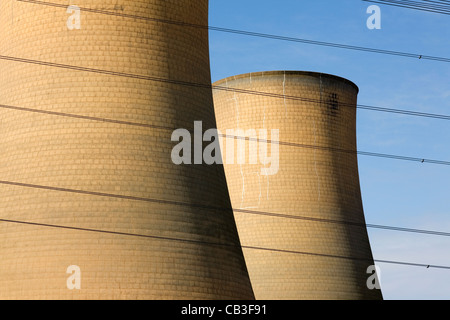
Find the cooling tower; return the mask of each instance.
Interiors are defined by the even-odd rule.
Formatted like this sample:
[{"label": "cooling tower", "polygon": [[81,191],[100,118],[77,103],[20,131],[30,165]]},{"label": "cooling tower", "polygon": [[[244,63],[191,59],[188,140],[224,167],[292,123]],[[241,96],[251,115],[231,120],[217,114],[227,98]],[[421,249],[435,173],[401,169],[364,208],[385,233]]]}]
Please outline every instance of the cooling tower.
[{"label": "cooling tower", "polygon": [[256,299],[270,300],[313,299],[381,299],[381,290],[369,290],[366,284],[374,271],[368,267],[374,265],[365,223],[359,183],[356,148],[356,106],[358,87],[351,82],[335,76],[309,72],[279,72],[275,71],[240,75],[215,82],[214,99],[217,123],[222,137],[222,153],[228,185],[237,225]]},{"label": "cooling tower", "polygon": [[[203,121],[203,127],[216,127],[211,90],[172,83],[176,81],[210,84],[208,30],[166,22],[173,21],[208,26],[208,0],[178,0],[114,1],[80,0],[76,7],[42,2],[7,0],[0,3],[0,120],[0,299],[254,299],[237,232],[222,166],[175,165],[171,158],[173,129],[192,129],[196,120]],[[223,207],[222,212],[211,210],[208,206]]]}]

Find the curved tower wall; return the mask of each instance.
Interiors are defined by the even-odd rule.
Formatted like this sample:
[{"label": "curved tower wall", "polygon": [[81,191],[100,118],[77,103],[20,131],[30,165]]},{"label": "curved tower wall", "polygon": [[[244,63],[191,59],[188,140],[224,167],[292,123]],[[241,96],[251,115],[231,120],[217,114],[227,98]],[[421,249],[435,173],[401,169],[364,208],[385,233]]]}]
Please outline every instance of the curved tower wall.
[{"label": "curved tower wall", "polygon": [[[0,104],[49,111],[59,115],[0,107],[0,218],[42,224],[94,230],[90,231],[17,223],[0,222],[0,299],[253,299],[253,295],[232,212],[222,166],[176,166],[171,161],[172,130],[179,128],[192,129],[195,120],[202,120],[204,127],[215,128],[211,90],[142,79],[4,60],[0,60]],[[80,10],[80,29],[69,30],[67,21],[74,11],[67,12],[65,4],[61,7],[7,0],[0,3],[0,45],[1,55],[152,77],[210,84],[208,30],[127,17],[122,14],[208,25],[208,0],[176,0],[116,1],[83,0],[76,3],[79,7],[118,13],[110,15]],[[67,116],[67,114],[109,119],[148,125],[138,126]],[[192,204],[212,205],[231,209],[219,212],[192,206]],[[80,278],[81,288],[68,289],[67,279],[73,284]],[[66,273],[71,265],[79,267],[80,273]],[[214,246],[206,243],[225,243],[229,246]],[[102,233],[98,231],[110,231],[123,234]]]},{"label": "curved tower wall", "polygon": [[[256,299],[381,299],[381,290],[369,290],[365,284],[371,274],[366,273],[369,266],[374,264],[366,229],[360,190],[356,152],[340,152],[330,149],[356,150],[356,105],[358,89],[351,81],[330,75],[308,72],[280,72],[250,73],[217,81],[214,85],[223,88],[214,90],[214,101],[218,128],[224,136],[222,150],[229,191]],[[265,164],[260,154],[256,164],[250,164],[250,140],[245,142],[246,160],[238,164],[238,145],[235,141],[234,165],[226,160],[229,140],[233,140],[226,129],[242,129],[248,138],[253,128],[258,134],[258,138],[263,139],[258,130],[267,130],[267,140],[280,141],[278,171],[276,165]],[[363,224],[364,227],[315,221],[314,219],[326,219]],[[248,90],[275,94],[279,97],[239,92],[239,90]],[[271,143],[258,141],[258,150],[267,143],[267,150],[271,150]],[[273,137],[271,129],[279,130],[279,139]],[[295,218],[270,216],[266,213],[287,215]],[[246,247],[270,248],[276,251],[269,251]],[[294,101],[286,96],[303,97]],[[263,172],[261,168],[271,168],[272,172]],[[272,158],[277,151],[272,148]],[[362,260],[339,258],[348,257]]]}]

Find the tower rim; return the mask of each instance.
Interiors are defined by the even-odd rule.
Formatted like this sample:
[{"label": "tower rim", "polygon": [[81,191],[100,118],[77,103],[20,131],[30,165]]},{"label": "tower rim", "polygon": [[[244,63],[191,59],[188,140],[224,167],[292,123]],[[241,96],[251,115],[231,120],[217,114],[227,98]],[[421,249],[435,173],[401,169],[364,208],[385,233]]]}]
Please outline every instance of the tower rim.
[{"label": "tower rim", "polygon": [[360,90],[358,86],[353,82],[343,77],[326,73],[313,71],[291,70],[273,70],[271,71],[264,71],[244,73],[239,75],[231,76],[218,80],[213,83],[213,86],[218,86],[238,80],[253,77],[258,78],[256,77],[275,76],[279,75],[281,76],[288,75],[292,76],[293,75],[309,76],[319,78],[324,77],[339,81],[344,82],[354,87],[358,94]]}]

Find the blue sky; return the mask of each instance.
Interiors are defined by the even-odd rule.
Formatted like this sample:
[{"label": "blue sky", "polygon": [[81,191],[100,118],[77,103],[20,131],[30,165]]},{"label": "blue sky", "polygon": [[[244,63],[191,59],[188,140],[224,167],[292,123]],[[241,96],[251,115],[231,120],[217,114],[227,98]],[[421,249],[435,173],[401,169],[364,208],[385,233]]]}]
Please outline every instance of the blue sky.
[{"label": "blue sky", "polygon": [[[275,70],[304,70],[334,74],[355,82],[360,88],[358,104],[450,115],[450,63],[415,59],[274,40],[210,31],[212,81],[216,81],[229,76],[251,72]],[[381,5],[381,30],[369,30],[365,24],[370,15],[365,12],[371,3],[355,0],[283,0],[279,1],[253,0],[211,0],[210,5],[210,25],[214,26],[323,41],[450,58],[450,16]],[[449,194],[450,166],[427,164],[363,156],[359,156],[359,169],[365,214],[367,223],[450,232],[450,199]],[[369,111],[359,109],[357,127],[358,150],[450,161],[450,121]],[[368,229],[375,259],[450,266],[450,237],[437,236]],[[385,299],[450,299],[450,270],[429,269],[380,263],[382,288]]]}]

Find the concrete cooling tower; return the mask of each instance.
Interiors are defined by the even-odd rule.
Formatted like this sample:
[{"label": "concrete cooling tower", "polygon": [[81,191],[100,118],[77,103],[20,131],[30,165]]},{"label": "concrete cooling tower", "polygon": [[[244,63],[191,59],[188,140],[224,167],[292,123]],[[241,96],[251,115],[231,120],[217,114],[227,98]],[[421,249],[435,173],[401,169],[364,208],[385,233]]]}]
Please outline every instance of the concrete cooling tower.
[{"label": "concrete cooling tower", "polygon": [[[116,1],[80,0],[75,7],[61,1],[45,2],[6,0],[0,2],[0,121],[0,299],[254,299],[237,232],[222,166],[176,165],[171,161],[171,133],[178,128],[192,129],[195,121],[203,121],[203,126],[216,127],[211,89],[180,85],[166,80],[210,84],[210,73],[207,29],[160,22],[166,20],[208,26],[208,0],[120,0]],[[212,210],[208,206],[227,208],[219,212]]]},{"label": "concrete cooling tower", "polygon": [[222,137],[222,153],[228,185],[237,225],[256,299],[381,299],[381,290],[370,290],[367,285],[374,264],[366,228],[360,191],[356,149],[356,106],[358,87],[351,82],[335,76],[309,72],[279,72],[275,71],[240,75],[215,82],[214,99],[217,123]]}]

